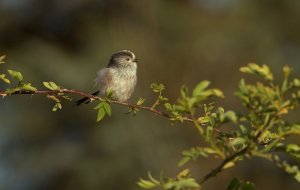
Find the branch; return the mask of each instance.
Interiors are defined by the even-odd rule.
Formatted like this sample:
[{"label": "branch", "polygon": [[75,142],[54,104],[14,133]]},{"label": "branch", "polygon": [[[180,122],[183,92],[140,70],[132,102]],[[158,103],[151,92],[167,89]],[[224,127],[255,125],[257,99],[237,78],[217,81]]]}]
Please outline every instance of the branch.
[{"label": "branch", "polygon": [[[97,96],[84,92],[73,89],[61,89],[59,90],[42,90],[30,91],[22,90],[11,93],[8,93],[2,90],[0,90],[0,96],[4,96],[3,97],[11,95],[24,95],[28,94],[33,95],[33,94],[52,95],[59,95],[59,93],[71,94],[89,98],[93,100],[101,100],[106,101],[106,100],[98,96]],[[151,107],[133,104],[132,104],[125,102],[121,102],[113,100],[109,101],[114,104],[124,106],[126,107],[139,109],[148,111],[160,116],[164,117],[171,120],[171,116],[169,114]],[[213,130],[223,136],[231,136],[215,128]],[[191,118],[185,117],[184,116],[183,121],[191,122],[194,122]],[[202,127],[206,127],[205,125],[201,125]]]},{"label": "branch", "polygon": [[223,162],[214,169],[199,180],[200,182],[200,184],[202,184],[212,177],[216,176],[217,174],[221,172],[226,164],[232,161],[239,156],[245,154],[247,151],[248,150],[248,146],[246,146],[246,147],[239,151],[231,155],[224,160],[223,161]]}]

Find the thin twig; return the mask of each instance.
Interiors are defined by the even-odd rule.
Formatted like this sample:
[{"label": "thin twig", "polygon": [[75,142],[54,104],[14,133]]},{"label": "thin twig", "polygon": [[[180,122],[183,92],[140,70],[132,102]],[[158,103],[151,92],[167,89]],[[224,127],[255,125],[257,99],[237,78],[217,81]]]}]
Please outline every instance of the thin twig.
[{"label": "thin twig", "polygon": [[[8,93],[2,90],[0,90],[0,96],[19,95],[25,94],[29,94],[34,95],[32,94],[52,95],[57,95],[60,93],[71,94],[78,95],[92,99],[97,100],[104,100],[103,98],[87,93],[78,90],[72,89],[62,89],[58,90],[44,90],[30,91],[22,90],[11,93]],[[170,119],[172,118],[169,114],[151,107],[133,104],[111,100],[110,102],[114,104],[121,105],[127,107],[140,109],[148,111],[160,116]],[[230,136],[230,135],[223,132],[218,129],[214,128],[214,131],[222,135],[223,136]],[[191,122],[194,122],[193,119],[184,116],[183,121]],[[201,125],[202,127],[206,127],[205,125]]]}]

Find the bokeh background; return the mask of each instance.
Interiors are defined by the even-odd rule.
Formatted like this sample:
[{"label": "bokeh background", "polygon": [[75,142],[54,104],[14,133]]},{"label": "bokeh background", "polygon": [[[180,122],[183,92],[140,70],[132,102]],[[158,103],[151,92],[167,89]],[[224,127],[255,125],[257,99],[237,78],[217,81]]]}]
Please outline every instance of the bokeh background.
[{"label": "bokeh background", "polygon": [[[242,110],[240,102],[233,94],[242,75],[238,71],[239,67],[251,62],[270,65],[277,77],[281,77],[281,68],[287,64],[294,68],[293,76],[300,76],[300,1],[290,0],[246,0],[242,1],[232,0],[85,0],[0,0],[0,53],[7,55],[6,64],[0,66],[2,72],[8,68],[21,71],[27,81],[42,89],[41,81],[53,81],[67,88],[90,92],[94,91],[93,81],[99,68],[105,67],[110,56],[113,52],[124,49],[132,50],[139,57],[138,76],[138,86],[131,101],[136,101],[138,97],[146,97],[146,104],[150,104],[155,99],[149,87],[152,82],[163,82],[167,88],[165,94],[175,102],[182,84],[192,87],[201,80],[212,80],[212,86],[223,90],[227,98],[217,102],[227,109]],[[148,170],[157,177],[162,170],[166,175],[173,176],[182,169],[176,167],[180,157],[181,151],[200,142],[195,129],[186,125],[172,125],[164,119],[142,111],[135,117],[125,115],[126,108],[113,105],[113,115],[100,123],[96,123],[96,112],[91,104],[75,108],[72,103],[65,102],[63,111],[51,112],[53,102],[42,96],[14,96],[0,100],[0,189],[19,190],[66,190],[139,189],[136,183],[139,177],[145,177]],[[255,182],[259,189],[299,189],[299,184],[290,176],[272,164],[260,159],[253,159],[224,172],[204,184],[204,189],[225,189],[231,177],[238,176],[242,179]],[[192,174],[198,178],[204,175],[220,161],[215,159],[204,159],[192,164]],[[299,110],[289,118],[297,121]],[[1,82],[0,88],[6,88]]]}]

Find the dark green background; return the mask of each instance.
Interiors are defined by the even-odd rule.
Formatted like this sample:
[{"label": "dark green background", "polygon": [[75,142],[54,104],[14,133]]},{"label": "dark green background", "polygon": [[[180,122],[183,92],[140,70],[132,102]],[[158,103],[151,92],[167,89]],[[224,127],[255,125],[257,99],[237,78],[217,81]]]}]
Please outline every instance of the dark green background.
[{"label": "dark green background", "polygon": [[[300,1],[292,0],[243,0],[125,0],[0,0],[0,54],[7,54],[6,64],[0,66],[1,72],[8,68],[21,71],[27,81],[40,88],[42,81],[53,81],[69,89],[78,89],[89,92],[94,91],[93,81],[99,68],[105,67],[110,56],[113,52],[124,49],[133,50],[139,59],[137,88],[131,100],[133,103],[139,97],[146,97],[146,104],[151,104],[155,97],[149,88],[152,82],[163,82],[167,87],[165,95],[175,102],[182,84],[192,87],[202,80],[211,80],[213,87],[223,89],[226,99],[216,102],[228,109],[243,110],[239,101],[233,94],[242,75],[238,72],[239,67],[251,62],[270,65],[277,78],[282,77],[281,68],[287,64],[294,68],[293,77],[299,77],[300,59]],[[90,190],[139,189],[136,184],[139,177],[145,177],[149,169],[155,177],[163,170],[166,175],[173,176],[182,169],[177,167],[182,150],[197,144],[201,141],[197,135],[197,131],[188,124],[172,126],[167,120],[143,111],[134,117],[123,114],[128,109],[118,106],[113,106],[113,116],[100,123],[96,123],[96,111],[92,109],[93,105],[74,107],[72,103],[63,103],[64,109],[57,112],[50,112],[54,103],[40,95],[8,97],[0,100],[0,189],[19,190],[34,190],[47,189],[64,190],[83,189]],[[299,183],[273,164],[260,159],[242,162],[236,167],[226,171],[204,184],[204,189],[225,189],[230,179],[234,176],[255,182],[259,189],[299,189]],[[221,161],[212,158],[200,160],[189,165],[194,176],[200,178]],[[299,111],[291,114],[290,119],[298,122]],[[0,88],[5,88],[1,82]]]}]

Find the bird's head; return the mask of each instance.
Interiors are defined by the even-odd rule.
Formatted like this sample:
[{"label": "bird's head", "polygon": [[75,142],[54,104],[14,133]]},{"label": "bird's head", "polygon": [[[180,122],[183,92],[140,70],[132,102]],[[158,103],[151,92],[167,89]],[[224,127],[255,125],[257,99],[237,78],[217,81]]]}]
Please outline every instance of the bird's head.
[{"label": "bird's head", "polygon": [[122,50],[117,52],[112,55],[109,62],[108,67],[121,67],[119,68],[126,67],[136,67],[137,61],[136,57],[134,53],[128,50]]}]

